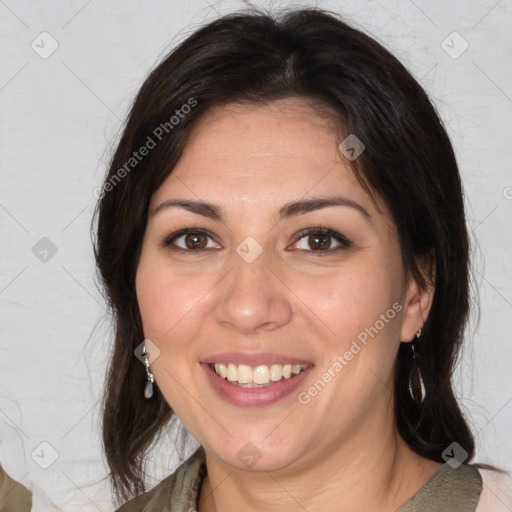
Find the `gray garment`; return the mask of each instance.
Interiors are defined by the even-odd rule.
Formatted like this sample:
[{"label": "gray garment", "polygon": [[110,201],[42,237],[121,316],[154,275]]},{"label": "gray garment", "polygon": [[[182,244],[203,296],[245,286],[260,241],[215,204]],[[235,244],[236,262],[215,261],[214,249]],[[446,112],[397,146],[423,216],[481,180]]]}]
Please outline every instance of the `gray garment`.
[{"label": "gray garment", "polygon": [[432,475],[417,493],[395,512],[415,512],[438,511],[461,512],[472,512],[476,510],[482,489],[482,479],[478,470],[473,466],[464,464],[455,469],[445,463]]},{"label": "gray garment", "polygon": [[175,472],[146,493],[139,496],[131,500],[119,508],[116,512],[196,512],[197,504],[201,489],[202,481],[206,473],[205,453],[201,446],[197,451],[177,468]]},{"label": "gray garment", "polygon": [[[475,512],[482,489],[482,479],[478,470],[472,466],[464,464],[453,470],[448,464],[444,464],[433,474],[416,494],[395,512],[437,512],[441,511],[458,512]],[[201,446],[194,454],[181,465],[174,473],[148,492],[135,498],[119,508],[116,512],[196,512],[203,478],[206,474],[205,454]]]}]

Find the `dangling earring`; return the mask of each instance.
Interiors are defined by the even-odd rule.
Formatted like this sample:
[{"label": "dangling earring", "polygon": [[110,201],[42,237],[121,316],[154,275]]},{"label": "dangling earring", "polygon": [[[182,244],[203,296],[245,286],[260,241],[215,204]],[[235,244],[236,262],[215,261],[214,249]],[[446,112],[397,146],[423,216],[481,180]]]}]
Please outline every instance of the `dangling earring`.
[{"label": "dangling earring", "polygon": [[150,370],[150,366],[147,353],[146,352],[146,347],[145,344],[142,353],[143,358],[144,356],[144,363],[146,371],[147,378],[147,382],[144,391],[144,397],[149,400],[153,395],[153,390],[154,376]]},{"label": "dangling earring", "polygon": [[[416,350],[415,351],[414,341],[411,342],[412,354],[412,360],[413,358],[411,373],[409,383],[409,388],[410,394],[413,400],[417,401],[414,395],[414,389],[420,389],[420,398],[419,403],[423,402],[425,398],[426,392],[424,384],[419,368],[419,356]],[[416,338],[420,337],[423,329],[419,329],[416,334]]]}]

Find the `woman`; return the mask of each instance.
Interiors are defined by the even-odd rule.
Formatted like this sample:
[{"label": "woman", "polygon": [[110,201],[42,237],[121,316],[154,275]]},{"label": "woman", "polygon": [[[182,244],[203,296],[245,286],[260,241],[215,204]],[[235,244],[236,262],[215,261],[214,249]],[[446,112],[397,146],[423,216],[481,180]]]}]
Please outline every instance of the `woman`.
[{"label": "woman", "polygon": [[262,13],[242,13],[221,18],[191,35],[151,73],[137,96],[99,196],[96,260],[117,325],[104,408],[104,443],[116,496],[125,500],[144,492],[143,468],[146,451],[173,417],[177,417],[201,446],[170,478],[118,509],[153,511],[311,510],[334,511],[475,510],[482,496],[482,475],[470,462],[474,454],[474,440],[452,390],[451,375],[468,316],[468,242],[460,178],[450,141],[425,92],[397,60],[377,42],[327,12],[298,9],[277,19]]}]

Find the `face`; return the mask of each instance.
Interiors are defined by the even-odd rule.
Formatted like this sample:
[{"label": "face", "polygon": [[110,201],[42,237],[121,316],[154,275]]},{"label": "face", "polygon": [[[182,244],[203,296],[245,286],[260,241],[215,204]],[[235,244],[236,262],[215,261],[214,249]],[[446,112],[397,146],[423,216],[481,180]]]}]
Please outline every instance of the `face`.
[{"label": "face", "polygon": [[137,294],[145,335],[161,352],[151,366],[157,385],[183,424],[210,456],[239,469],[275,471],[300,468],[354,443],[392,421],[393,368],[400,340],[410,341],[426,319],[425,297],[415,284],[405,278],[395,228],[382,204],[378,209],[357,181],[338,145],[334,130],[300,99],[286,99],[264,106],[233,105],[210,110],[197,125],[177,165],[152,198],[136,282]]}]

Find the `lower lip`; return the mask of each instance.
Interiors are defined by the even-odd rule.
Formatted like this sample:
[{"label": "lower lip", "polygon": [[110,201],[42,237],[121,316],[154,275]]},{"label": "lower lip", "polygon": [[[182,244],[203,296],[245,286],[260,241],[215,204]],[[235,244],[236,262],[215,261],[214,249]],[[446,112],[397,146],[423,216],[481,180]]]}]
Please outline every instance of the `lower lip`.
[{"label": "lower lip", "polygon": [[232,404],[239,406],[249,407],[270,405],[291,394],[301,383],[304,379],[306,374],[312,369],[311,365],[300,373],[289,379],[283,379],[268,386],[257,388],[247,388],[232,384],[226,379],[219,377],[211,367],[205,363],[201,364],[212,386],[221,397]]}]

